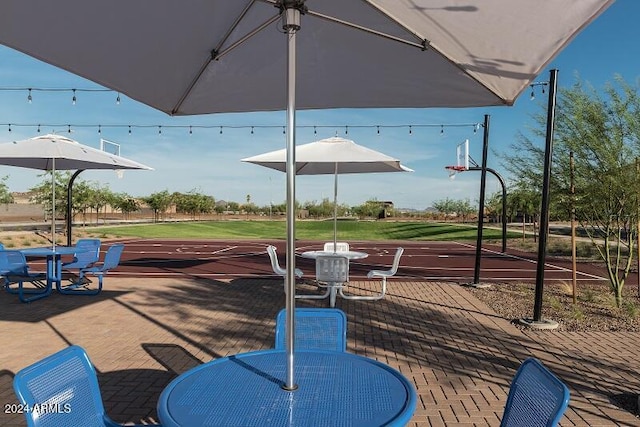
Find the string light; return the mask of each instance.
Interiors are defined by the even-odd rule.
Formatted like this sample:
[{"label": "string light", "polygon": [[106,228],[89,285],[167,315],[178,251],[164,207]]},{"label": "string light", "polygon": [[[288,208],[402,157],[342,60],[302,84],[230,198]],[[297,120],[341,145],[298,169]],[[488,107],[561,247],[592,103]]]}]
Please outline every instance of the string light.
[{"label": "string light", "polygon": [[121,100],[120,96],[120,92],[119,94],[118,92],[116,100],[116,105],[120,105]]},{"label": "string light", "polygon": [[534,100],[535,98],[535,87],[540,86],[541,88],[541,93],[545,95],[545,87],[550,83],[546,82],[534,82],[530,84],[531,89],[530,100]]},{"label": "string light", "polygon": [[[13,122],[4,124],[0,123],[0,127],[6,126],[12,130],[15,128],[36,128],[39,133],[42,126],[49,127],[54,129],[66,126],[69,133],[71,133],[71,128],[93,128],[97,130],[97,133],[102,134],[102,129],[127,129],[128,133],[132,134],[133,128],[144,129],[148,129],[152,128],[157,130],[159,134],[163,134],[163,128],[167,128],[177,130],[183,129],[190,134],[193,134],[194,129],[219,129],[219,134],[223,134],[225,128],[238,130],[247,129],[250,134],[255,134],[257,129],[282,129],[282,133],[286,135],[286,126],[276,125],[176,125],[140,124],[83,124],[37,123],[30,124],[26,123],[17,123]],[[406,129],[411,136],[415,129],[440,128],[439,134],[444,134],[445,128],[469,128],[475,133],[482,127],[482,123],[457,123],[445,124],[442,123],[438,124],[413,124],[391,125],[308,125],[298,126],[297,129],[312,128],[315,136],[320,129],[334,129],[336,136],[339,132],[342,127],[347,135],[352,128],[362,129],[374,129],[379,136],[383,129]]]},{"label": "string light", "polygon": [[73,89],[72,105],[76,105],[77,98],[76,97],[76,89]]},{"label": "string light", "polygon": [[32,102],[32,90],[30,87],[28,90],[28,93],[27,100],[30,105]]}]

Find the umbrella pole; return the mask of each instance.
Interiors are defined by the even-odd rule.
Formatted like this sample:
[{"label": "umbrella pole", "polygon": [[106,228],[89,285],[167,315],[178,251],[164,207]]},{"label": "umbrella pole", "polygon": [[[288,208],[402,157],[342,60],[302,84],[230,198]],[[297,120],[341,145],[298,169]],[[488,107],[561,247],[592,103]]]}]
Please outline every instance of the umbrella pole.
[{"label": "umbrella pole", "polygon": [[52,246],[54,250],[56,245],[55,230],[56,208],[56,197],[55,191],[56,193],[55,182],[55,156],[52,159],[52,223],[51,227],[52,239]]},{"label": "umbrella pole", "polygon": [[334,253],[337,252],[337,210],[338,212],[337,206],[337,202],[338,180],[338,164],[339,163],[335,162],[334,179],[334,236],[333,243]]},{"label": "umbrella pole", "polygon": [[287,189],[287,206],[286,213],[287,231],[286,254],[286,322],[287,366],[286,381],[282,388],[291,391],[298,388],[294,380],[294,348],[295,326],[295,177],[296,173],[295,166],[295,121],[296,57],[296,33],[300,26],[300,10],[296,9],[295,3],[290,5],[285,2],[285,7],[289,7],[283,11],[284,22],[283,27],[287,34],[288,45],[287,50],[287,123],[286,159]]}]

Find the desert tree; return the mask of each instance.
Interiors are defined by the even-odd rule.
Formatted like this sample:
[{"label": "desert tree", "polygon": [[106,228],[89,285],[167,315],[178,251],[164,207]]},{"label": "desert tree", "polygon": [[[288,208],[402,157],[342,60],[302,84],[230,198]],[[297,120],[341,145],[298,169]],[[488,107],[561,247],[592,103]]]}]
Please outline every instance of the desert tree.
[{"label": "desert tree", "polygon": [[[555,142],[551,183],[551,216],[560,219],[567,219],[571,210],[571,203],[575,203],[576,218],[589,237],[607,267],[608,279],[618,307],[622,305],[622,290],[631,268],[637,233],[636,229],[639,205],[638,195],[640,188],[636,159],[640,156],[640,105],[637,85],[628,84],[618,75],[601,90],[597,90],[577,78],[575,85],[560,90],[557,105]],[[534,124],[529,135],[520,134],[517,143],[509,153],[501,155],[504,167],[515,177],[516,185],[521,188],[541,188],[546,108],[534,116]],[[571,180],[570,153],[573,153],[575,196],[570,193]]]}]

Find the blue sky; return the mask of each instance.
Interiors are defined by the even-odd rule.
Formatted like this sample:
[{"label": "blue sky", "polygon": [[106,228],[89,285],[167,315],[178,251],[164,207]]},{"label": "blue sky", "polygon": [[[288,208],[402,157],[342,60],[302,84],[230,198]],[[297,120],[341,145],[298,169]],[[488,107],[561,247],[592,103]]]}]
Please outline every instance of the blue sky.
[{"label": "blue sky", "polygon": [[[70,92],[32,92],[33,102],[27,103],[27,91],[0,91],[0,143],[38,136],[37,125],[42,123],[40,133],[57,132],[71,137],[84,144],[98,148],[101,137],[119,143],[122,155],[153,167],[155,171],[127,171],[120,180],[113,171],[85,171],[79,178],[107,185],[114,191],[140,197],[161,190],[188,192],[195,190],[220,199],[244,202],[248,194],[256,204],[280,203],[285,200],[285,174],[239,161],[242,158],[285,147],[285,140],[281,126],[285,124],[285,112],[228,114],[186,117],[171,117],[123,96],[118,106],[114,92],[76,92],[77,104],[72,105]],[[415,173],[344,175],[339,178],[339,202],[353,205],[360,204],[369,199],[390,200],[398,207],[423,209],[444,198],[468,199],[474,204],[479,197],[479,172],[465,172],[450,180],[444,166],[455,163],[455,146],[465,139],[470,139],[470,155],[480,163],[482,147],[482,130],[474,133],[472,124],[482,122],[486,113],[491,116],[489,166],[506,175],[496,154],[508,151],[519,130],[524,131],[532,125],[531,114],[538,111],[547,98],[537,90],[536,100],[530,100],[527,90],[512,107],[449,109],[332,110],[297,112],[297,143],[302,144],[337,135],[398,158]],[[638,52],[640,4],[637,0],[619,0],[580,34],[539,76],[538,81],[547,81],[551,67],[559,69],[559,86],[571,86],[577,74],[598,89],[619,73],[630,84],[640,78],[640,56]],[[0,88],[101,88],[92,83],[0,45]],[[299,176],[296,181],[297,199],[304,202],[333,197],[333,176]],[[0,166],[0,176],[10,176],[7,182],[11,191],[24,191],[42,181],[38,171]],[[489,175],[487,186],[488,193],[500,190],[497,181]],[[66,124],[72,124],[72,133],[68,134]],[[196,126],[214,126],[208,130]],[[417,125],[434,125],[424,129]],[[193,133],[189,134],[188,126],[193,126]],[[127,125],[133,125],[130,135]],[[408,125],[414,125],[410,135]],[[255,126],[253,135],[249,126]]]}]

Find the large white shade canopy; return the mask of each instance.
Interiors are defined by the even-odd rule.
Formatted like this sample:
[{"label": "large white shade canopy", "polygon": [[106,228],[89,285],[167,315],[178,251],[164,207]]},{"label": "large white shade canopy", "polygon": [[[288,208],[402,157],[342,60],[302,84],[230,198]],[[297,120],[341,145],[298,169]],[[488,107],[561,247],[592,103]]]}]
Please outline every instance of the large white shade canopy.
[{"label": "large white shade canopy", "polygon": [[516,98],[578,31],[601,13],[614,0],[438,0],[213,0],[185,2],[170,0],[102,1],[72,0],[3,0],[0,5],[0,42],[122,93],[164,112],[176,115],[285,109],[287,84],[285,77],[287,54],[279,15],[282,4],[298,6],[304,9],[297,37],[297,109],[353,107],[462,107],[513,104]]},{"label": "large white shade canopy", "polygon": [[[337,137],[333,137],[301,145],[296,147],[296,175],[343,174],[413,171],[400,163],[397,159],[355,143],[354,141]],[[242,159],[242,161],[256,164],[286,173],[286,149],[282,149]]]}]

